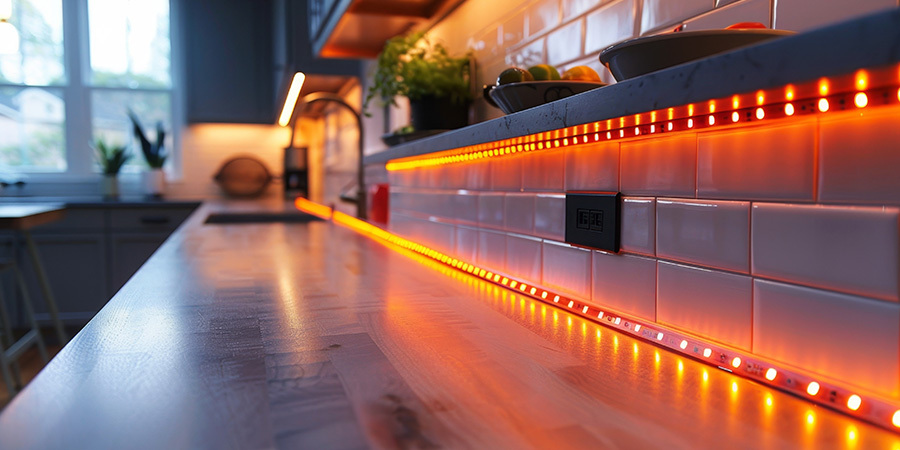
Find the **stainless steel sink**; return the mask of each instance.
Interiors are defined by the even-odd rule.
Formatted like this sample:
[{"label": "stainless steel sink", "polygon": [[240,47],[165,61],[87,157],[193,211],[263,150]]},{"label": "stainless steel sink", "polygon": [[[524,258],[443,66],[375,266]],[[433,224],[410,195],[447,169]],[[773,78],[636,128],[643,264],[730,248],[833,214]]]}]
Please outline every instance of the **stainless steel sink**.
[{"label": "stainless steel sink", "polygon": [[274,213],[255,212],[251,213],[210,213],[203,224],[250,224],[273,223],[307,223],[313,221],[321,221],[322,219],[312,215],[300,212],[294,212],[286,213],[282,212]]}]

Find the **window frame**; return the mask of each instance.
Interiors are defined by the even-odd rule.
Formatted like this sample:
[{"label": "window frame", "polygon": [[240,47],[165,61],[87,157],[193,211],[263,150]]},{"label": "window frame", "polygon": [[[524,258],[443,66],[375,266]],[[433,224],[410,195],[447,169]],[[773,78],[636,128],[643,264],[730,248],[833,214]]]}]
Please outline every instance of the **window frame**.
[{"label": "window frame", "polygon": [[[182,89],[184,76],[183,72],[180,28],[178,4],[180,0],[169,0],[170,66],[171,88],[136,88],[95,86],[91,84],[90,47],[88,0],[60,0],[63,20],[63,62],[66,78],[65,84],[51,86],[1,83],[2,87],[43,87],[62,90],[65,104],[64,133],[66,170],[61,172],[33,172],[12,169],[18,174],[24,175],[29,183],[62,183],[95,182],[101,175],[97,170],[94,157],[88,143],[92,141],[93,132],[91,99],[93,91],[130,92],[166,92],[170,94],[171,130],[167,130],[172,138],[169,158],[165,169],[170,180],[177,181],[182,178],[182,156],[180,140],[182,134],[186,107]],[[123,180],[137,180],[140,172],[123,172],[118,175]],[[138,150],[132,157],[142,158]]]}]

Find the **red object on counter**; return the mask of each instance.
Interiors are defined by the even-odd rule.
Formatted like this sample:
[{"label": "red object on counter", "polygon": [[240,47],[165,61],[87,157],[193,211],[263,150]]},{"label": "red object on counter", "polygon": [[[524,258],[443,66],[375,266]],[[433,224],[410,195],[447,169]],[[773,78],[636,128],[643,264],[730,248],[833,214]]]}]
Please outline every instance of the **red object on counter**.
[{"label": "red object on counter", "polygon": [[389,192],[389,184],[385,183],[370,186],[368,194],[370,206],[369,212],[369,219],[374,222],[384,224],[388,224]]}]

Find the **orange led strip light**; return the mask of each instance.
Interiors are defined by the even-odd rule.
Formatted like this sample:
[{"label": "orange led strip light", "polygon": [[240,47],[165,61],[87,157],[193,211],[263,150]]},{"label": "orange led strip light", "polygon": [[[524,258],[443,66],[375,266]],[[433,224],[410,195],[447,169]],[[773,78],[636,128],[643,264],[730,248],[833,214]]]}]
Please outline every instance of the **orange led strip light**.
[{"label": "orange led strip light", "polygon": [[645,137],[649,135],[663,135],[674,132],[721,127],[747,126],[800,116],[900,104],[900,65],[885,68],[858,71],[853,74],[816,80],[796,85],[790,85],[659,110],[598,121],[554,130],[432,153],[389,161],[386,165],[387,171],[398,171],[511,156],[525,152],[543,151],[585,144]]},{"label": "orange led strip light", "polygon": [[299,198],[294,202],[297,209],[334,222],[365,235],[413,252],[449,267],[487,282],[507,288],[517,293],[557,307],[592,321],[683,355],[840,412],[896,432],[900,432],[900,402],[890,402],[871,394],[860,394],[835,382],[776,365],[755,355],[703,340],[691,335],[578,300],[506,275],[464,261],[396,235],[377,226],[308,200]]}]

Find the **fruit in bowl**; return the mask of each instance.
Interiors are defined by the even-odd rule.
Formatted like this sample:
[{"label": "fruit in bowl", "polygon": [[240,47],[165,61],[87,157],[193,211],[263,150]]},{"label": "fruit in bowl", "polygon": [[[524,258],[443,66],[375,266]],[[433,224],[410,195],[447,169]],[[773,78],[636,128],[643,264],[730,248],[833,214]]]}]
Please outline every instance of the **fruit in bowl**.
[{"label": "fruit in bowl", "polygon": [[545,64],[539,64],[525,69],[514,67],[506,68],[498,77],[496,85],[484,86],[484,98],[490,104],[509,114],[557,100],[603,86],[599,76],[594,70],[586,66],[579,66],[573,67],[566,71],[560,76],[559,71],[552,66]]}]

